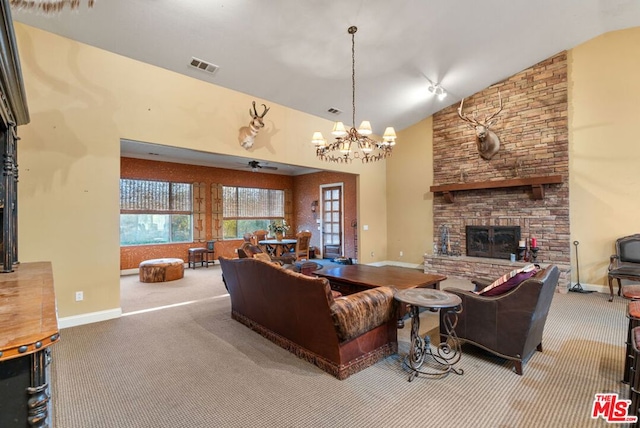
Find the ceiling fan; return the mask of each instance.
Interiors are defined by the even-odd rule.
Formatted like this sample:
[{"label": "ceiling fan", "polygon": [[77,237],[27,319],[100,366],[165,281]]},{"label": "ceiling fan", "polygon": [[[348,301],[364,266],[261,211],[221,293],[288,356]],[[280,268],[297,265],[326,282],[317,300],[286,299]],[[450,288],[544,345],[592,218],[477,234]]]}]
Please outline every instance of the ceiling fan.
[{"label": "ceiling fan", "polygon": [[254,161],[249,161],[247,165],[248,168],[251,168],[252,171],[255,172],[259,169],[277,170],[279,168],[275,167],[266,165],[261,165],[259,161],[252,160]]}]

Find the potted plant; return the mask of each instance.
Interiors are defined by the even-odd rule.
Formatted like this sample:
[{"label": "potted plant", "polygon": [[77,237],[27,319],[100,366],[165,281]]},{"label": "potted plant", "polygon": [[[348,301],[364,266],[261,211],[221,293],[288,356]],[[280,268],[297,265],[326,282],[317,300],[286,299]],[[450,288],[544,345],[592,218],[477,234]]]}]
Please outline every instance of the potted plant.
[{"label": "potted plant", "polygon": [[290,228],[290,227],[286,222],[284,219],[280,222],[276,221],[272,221],[268,226],[269,232],[275,234],[277,241],[281,241],[284,235]]}]

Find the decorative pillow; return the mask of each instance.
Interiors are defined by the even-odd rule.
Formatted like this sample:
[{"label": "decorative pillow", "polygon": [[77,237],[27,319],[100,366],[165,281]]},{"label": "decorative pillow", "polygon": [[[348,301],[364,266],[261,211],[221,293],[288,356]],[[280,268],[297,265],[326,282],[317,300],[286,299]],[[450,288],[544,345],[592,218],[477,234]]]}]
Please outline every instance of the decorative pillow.
[{"label": "decorative pillow", "polygon": [[504,275],[483,289],[475,293],[484,296],[496,296],[504,293],[514,288],[523,281],[535,275],[537,272],[536,266],[532,264],[524,266],[523,268],[514,270]]}]

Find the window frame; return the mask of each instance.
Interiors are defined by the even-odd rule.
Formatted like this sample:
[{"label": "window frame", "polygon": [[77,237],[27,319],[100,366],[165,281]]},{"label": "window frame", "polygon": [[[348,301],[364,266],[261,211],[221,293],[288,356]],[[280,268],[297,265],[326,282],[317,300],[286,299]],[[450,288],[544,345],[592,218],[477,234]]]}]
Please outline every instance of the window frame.
[{"label": "window frame", "polygon": [[[148,245],[158,245],[192,243],[194,235],[193,183],[162,180],[124,178],[120,177],[120,246],[125,247],[130,247]],[[123,243],[123,215],[128,216],[165,216],[169,217],[163,222],[170,228],[166,232],[166,240],[159,242],[146,242],[146,240],[138,240],[134,243]],[[160,196],[160,202],[156,199],[140,201],[130,201],[126,204],[127,208],[123,210],[123,181],[152,183],[149,186],[167,184],[167,190],[164,194]],[[174,226],[178,216],[186,216],[188,219],[188,237],[184,240],[173,240],[176,233]],[[178,193],[185,190],[174,189],[177,185],[184,186],[188,189],[188,194],[179,201]],[[131,191],[133,199],[137,196],[136,192],[140,193],[142,190],[133,185]],[[149,222],[138,219],[135,223],[138,229],[140,224],[146,224]],[[169,206],[164,209],[157,207],[163,202],[167,202]],[[131,208],[132,205],[138,205],[140,208]],[[156,205],[150,209],[147,204]],[[161,199],[166,197],[168,201],[163,201]],[[139,187],[145,186],[139,183]],[[184,209],[186,205],[190,209]],[[150,224],[156,224],[152,220]]]},{"label": "window frame", "polygon": [[[236,186],[222,185],[222,203],[223,207],[222,212],[222,240],[232,240],[243,239],[243,235],[261,229],[267,229],[269,224],[276,220],[281,220],[285,218],[285,189],[279,189],[242,186]],[[241,198],[239,194],[239,189],[266,191],[267,196],[266,207],[266,212],[263,212],[264,215],[239,215],[238,212],[251,210],[246,207],[241,207]],[[235,189],[235,196],[234,200],[236,215],[227,215],[229,210],[234,210],[228,207],[229,202],[227,199],[227,189]],[[239,223],[244,221],[251,222],[258,222],[251,230],[239,228]],[[227,232],[230,227],[228,222],[235,222],[235,236],[228,236]],[[277,201],[271,199],[275,197]],[[262,225],[258,226],[261,221]],[[256,209],[256,207],[251,208]]]}]

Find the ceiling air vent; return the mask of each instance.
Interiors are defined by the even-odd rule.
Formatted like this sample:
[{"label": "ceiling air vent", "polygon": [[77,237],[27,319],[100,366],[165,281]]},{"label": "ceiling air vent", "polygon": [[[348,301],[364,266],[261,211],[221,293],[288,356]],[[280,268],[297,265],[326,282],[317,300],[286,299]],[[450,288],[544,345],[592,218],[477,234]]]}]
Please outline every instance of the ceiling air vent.
[{"label": "ceiling air vent", "polygon": [[213,74],[220,68],[218,66],[193,57],[190,63],[190,66],[204,71]]},{"label": "ceiling air vent", "polygon": [[338,109],[334,108],[330,108],[329,107],[328,112],[335,115],[338,115],[342,113],[342,111]]}]

